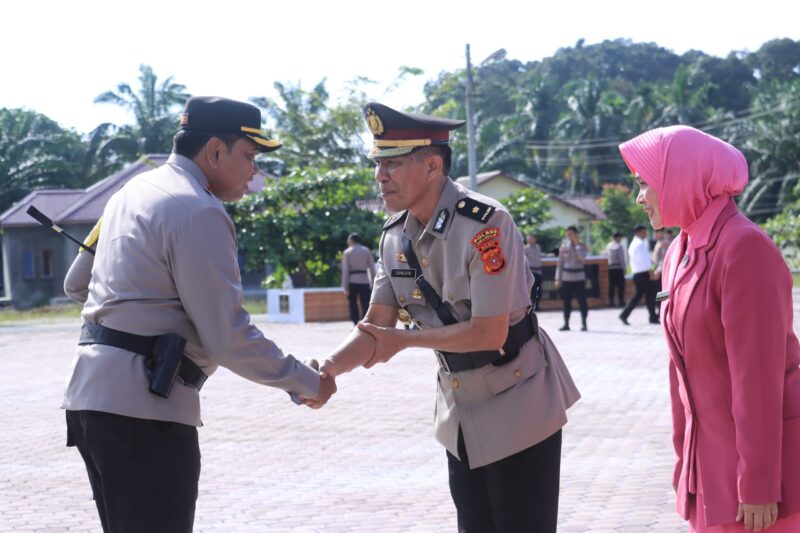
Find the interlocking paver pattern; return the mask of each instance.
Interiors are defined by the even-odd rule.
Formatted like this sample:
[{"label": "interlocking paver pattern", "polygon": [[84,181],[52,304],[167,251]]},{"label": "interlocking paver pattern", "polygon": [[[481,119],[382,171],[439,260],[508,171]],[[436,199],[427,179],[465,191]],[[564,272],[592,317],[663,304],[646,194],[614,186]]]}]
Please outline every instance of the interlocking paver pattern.
[{"label": "interlocking paver pattern", "polygon": [[[429,350],[413,349],[400,354],[390,363],[370,370],[360,369],[339,379],[339,393],[320,412],[294,406],[283,392],[249,383],[222,368],[202,390],[205,426],[200,431],[203,468],[194,530],[203,533],[271,532],[282,533],[432,533],[455,531],[455,512],[448,492],[445,453],[432,437],[435,361]],[[644,309],[635,311],[627,328],[617,320],[618,309],[592,310],[587,331],[558,332],[560,313],[541,313],[539,322],[552,334],[584,397],[571,411],[564,432],[559,532],[566,533],[679,533],[687,528],[676,514],[670,481],[672,464],[667,384],[667,355],[660,328],[647,324]],[[94,532],[100,530],[83,465],[77,451],[66,448],[64,416],[59,405],[78,330],[76,321],[54,323],[1,326],[0,336],[0,532]],[[283,348],[301,357],[324,355],[349,332],[349,323],[275,325],[258,316],[254,321]],[[795,330],[799,330],[795,304]]]}]

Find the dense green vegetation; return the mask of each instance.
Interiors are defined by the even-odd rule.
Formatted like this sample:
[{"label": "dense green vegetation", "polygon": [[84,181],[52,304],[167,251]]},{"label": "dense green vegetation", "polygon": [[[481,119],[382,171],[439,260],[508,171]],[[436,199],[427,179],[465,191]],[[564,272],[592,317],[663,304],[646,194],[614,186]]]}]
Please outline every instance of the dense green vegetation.
[{"label": "dense green vegetation", "polygon": [[[474,68],[478,163],[480,171],[501,170],[549,193],[598,195],[610,220],[594,227],[593,242],[605,242],[614,230],[628,228],[644,216],[633,204],[632,184],[617,150],[617,144],[650,128],[679,123],[693,125],[732,143],[744,151],[750,163],[751,181],[740,200],[741,210],[765,226],[796,269],[800,265],[800,42],[777,38],[753,52],[733,52],[721,59],[696,50],[679,55],[653,44],[616,40],[590,45],[580,42],[540,61],[497,59]],[[376,193],[361,137],[365,131],[360,109],[371,81],[357,77],[345,92],[332,99],[323,80],[310,90],[276,81],[277,99],[254,95],[252,101],[264,110],[265,128],[284,143],[284,148],[262,159],[263,167],[283,180],[268,182],[265,192],[229,208],[239,227],[240,246],[253,267],[268,262],[278,267],[274,284],[286,273],[305,283],[333,284],[338,276],[338,255],[347,232],[358,231],[375,247],[379,233]],[[141,66],[138,88],[123,84],[96,97],[99,105],[118,105],[132,111],[132,124],[102,124],[85,136],[66,129],[30,109],[0,109],[0,212],[35,188],[83,188],[144,153],[169,151],[178,116],[188,95],[187,88],[168,77],[161,82],[149,66]],[[452,118],[465,118],[465,71],[443,72],[425,86],[425,99],[415,109]],[[523,231],[532,231],[544,220],[536,209],[542,199],[531,193],[530,197],[508,201]],[[466,130],[455,131],[453,177],[467,174]],[[396,83],[420,71],[403,67]]]}]

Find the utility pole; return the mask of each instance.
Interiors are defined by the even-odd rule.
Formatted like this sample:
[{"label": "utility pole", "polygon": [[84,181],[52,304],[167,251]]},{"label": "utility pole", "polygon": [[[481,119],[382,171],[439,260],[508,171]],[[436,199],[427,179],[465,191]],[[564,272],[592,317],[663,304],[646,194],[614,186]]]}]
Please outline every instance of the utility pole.
[{"label": "utility pole", "polygon": [[470,56],[470,45],[466,44],[466,59],[467,63],[466,72],[466,104],[467,124],[468,146],[468,165],[470,181],[470,189],[477,192],[477,169],[475,139],[475,129],[473,115],[473,85]]}]

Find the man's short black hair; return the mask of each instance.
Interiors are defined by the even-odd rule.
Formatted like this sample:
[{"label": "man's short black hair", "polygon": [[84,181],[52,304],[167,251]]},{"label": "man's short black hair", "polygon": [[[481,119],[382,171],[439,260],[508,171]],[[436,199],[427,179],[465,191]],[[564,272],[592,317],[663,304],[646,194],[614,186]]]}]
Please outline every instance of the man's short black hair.
[{"label": "man's short black hair", "polygon": [[616,232],[613,234],[613,238],[622,238],[625,236],[620,232]]},{"label": "man's short black hair", "polygon": [[412,153],[423,154],[423,155],[432,154],[440,156],[442,159],[442,172],[445,176],[449,176],[452,163],[452,151],[449,145],[432,145],[415,149]]},{"label": "man's short black hair", "polygon": [[576,233],[576,234],[579,233],[578,228],[574,226],[570,226],[566,228],[566,230],[567,232],[572,231]]},{"label": "man's short black hair", "polygon": [[647,230],[646,226],[642,225],[643,224],[639,224],[634,227],[634,233],[637,233],[643,230]]},{"label": "man's short black hair", "polygon": [[193,159],[208,142],[211,138],[216,137],[222,140],[229,151],[237,141],[246,138],[236,133],[218,132],[212,132],[192,130],[179,130],[175,135],[173,139],[173,153],[192,159]]},{"label": "man's short black hair", "polygon": [[362,244],[363,242],[359,234],[357,233],[352,233],[348,235],[348,239],[357,244]]}]

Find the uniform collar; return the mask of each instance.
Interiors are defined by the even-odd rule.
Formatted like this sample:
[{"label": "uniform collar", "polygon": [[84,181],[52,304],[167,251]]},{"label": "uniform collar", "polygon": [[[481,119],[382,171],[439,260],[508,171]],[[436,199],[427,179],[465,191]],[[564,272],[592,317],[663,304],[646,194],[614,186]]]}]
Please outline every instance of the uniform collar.
[{"label": "uniform collar", "polygon": [[[441,190],[437,204],[433,211],[430,219],[423,231],[438,239],[445,240],[450,230],[455,213],[455,206],[462,190],[451,179],[447,178]],[[415,234],[420,225],[418,220],[412,215],[407,217],[404,228],[410,230],[405,233],[411,235]]]},{"label": "uniform collar", "polygon": [[171,153],[166,163],[179,168],[192,177],[206,191],[211,192],[208,179],[198,165],[190,159],[184,156],[175,153]]}]

